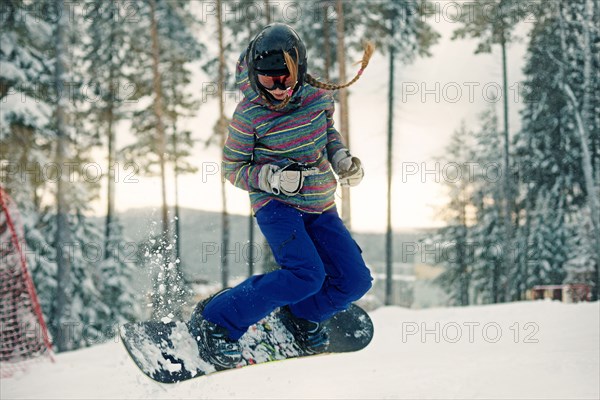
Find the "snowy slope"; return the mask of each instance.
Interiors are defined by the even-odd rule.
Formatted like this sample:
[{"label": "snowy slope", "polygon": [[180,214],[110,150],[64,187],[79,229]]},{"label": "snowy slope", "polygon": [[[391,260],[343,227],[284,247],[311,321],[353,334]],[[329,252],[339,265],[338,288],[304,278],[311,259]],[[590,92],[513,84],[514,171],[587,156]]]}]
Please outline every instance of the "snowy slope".
[{"label": "snowy slope", "polygon": [[200,378],[175,385],[158,384],[148,379],[138,371],[117,341],[87,349],[59,355],[55,364],[39,363],[32,366],[27,373],[1,381],[0,398],[79,399],[105,399],[140,398],[157,399],[284,398],[288,399],[333,398],[517,398],[598,399],[600,395],[600,306],[598,302],[572,305],[546,301],[460,308],[431,309],[418,311],[392,307],[380,309],[372,313],[376,331],[374,341],[366,350],[352,354],[321,356],[262,365]]}]

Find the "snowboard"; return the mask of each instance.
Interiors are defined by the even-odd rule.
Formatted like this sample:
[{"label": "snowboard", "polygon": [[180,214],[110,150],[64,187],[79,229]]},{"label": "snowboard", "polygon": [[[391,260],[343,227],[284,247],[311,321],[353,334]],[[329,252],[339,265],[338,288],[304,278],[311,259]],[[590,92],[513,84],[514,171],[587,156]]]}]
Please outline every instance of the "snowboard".
[{"label": "snowboard", "polygon": [[[209,362],[207,357],[199,348],[195,339],[189,332],[187,322],[178,321],[162,322],[157,320],[125,324],[120,330],[121,339],[128,353],[142,372],[153,380],[163,383],[175,383],[206,375],[223,370]],[[242,361],[231,369],[280,360],[317,355],[306,353],[295,341],[293,335],[284,327],[278,309],[271,314],[251,327],[240,340],[242,351]],[[325,353],[341,353],[358,351],[366,347],[371,341],[374,331],[372,321],[366,312],[358,306],[353,304],[348,309],[337,314],[327,322],[330,330],[330,344]]]}]

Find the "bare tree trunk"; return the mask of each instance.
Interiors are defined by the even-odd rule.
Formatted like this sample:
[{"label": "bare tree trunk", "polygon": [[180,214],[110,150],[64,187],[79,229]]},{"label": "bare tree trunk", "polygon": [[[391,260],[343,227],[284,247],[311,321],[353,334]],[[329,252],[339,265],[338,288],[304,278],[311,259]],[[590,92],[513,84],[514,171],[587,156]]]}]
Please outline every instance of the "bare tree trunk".
[{"label": "bare tree trunk", "polygon": [[[336,0],[337,22],[337,53],[339,72],[339,78],[340,82],[346,82],[345,52],[345,33],[343,7],[343,0]],[[350,148],[348,108],[348,93],[346,88],[339,90],[340,118],[340,133],[344,140],[347,147]],[[350,192],[348,187],[342,187],[342,217],[349,230],[351,227],[351,209]]]},{"label": "bare tree trunk", "polygon": [[[221,140],[221,148],[224,149],[226,138],[226,120],[224,108],[224,95],[225,75],[225,63],[222,12],[222,0],[217,0],[217,5],[219,58],[218,79],[219,117],[217,129]],[[227,252],[229,248],[229,220],[227,208],[226,185],[225,178],[221,175],[222,218],[221,265],[222,288],[226,288],[229,284],[229,265],[227,256]]]},{"label": "bare tree trunk", "polygon": [[459,236],[457,253],[457,257],[461,273],[460,278],[460,301],[462,306],[466,306],[469,305],[469,297],[470,277],[466,251],[467,247],[468,232],[467,223],[467,208],[470,203],[470,197],[467,191],[466,184],[461,184],[460,201],[460,226],[461,232]]},{"label": "bare tree trunk", "polygon": [[267,25],[271,23],[271,18],[269,6],[269,0],[264,0],[265,11],[266,23]]},{"label": "bare tree trunk", "polygon": [[254,245],[255,241],[254,228],[253,212],[250,206],[250,213],[248,222],[249,236],[248,261],[247,259],[248,267],[248,276],[252,276],[254,273]]},{"label": "bare tree trunk", "polygon": [[[172,141],[173,149],[174,195],[174,228],[175,250],[175,260],[176,260],[174,268],[179,270],[179,266],[182,265],[181,254],[181,239],[180,220],[179,197],[179,188],[178,179],[179,175],[178,164],[179,161],[177,143],[177,117],[175,112],[173,112],[173,128]],[[175,85],[173,87],[175,90]]]},{"label": "bare tree trunk", "polygon": [[152,59],[152,61],[154,101],[153,108],[156,120],[156,128],[158,144],[158,152],[160,168],[162,206],[162,230],[163,240],[167,241],[169,233],[168,214],[166,180],[166,164],[165,160],[166,148],[166,137],[163,119],[163,104],[161,78],[159,69],[160,57],[158,30],[156,15],[156,0],[150,0],[151,18]]},{"label": "bare tree trunk", "polygon": [[[161,239],[162,267],[164,272],[163,285],[166,291],[171,289],[170,279],[167,268],[170,262],[170,251],[167,244],[170,239],[169,234],[168,208],[167,201],[166,178],[166,162],[165,158],[166,150],[166,135],[163,120],[163,108],[162,81],[159,68],[160,55],[158,29],[156,11],[156,0],[150,1],[152,63],[154,99],[153,108],[156,121],[156,130],[158,145],[158,153],[160,169],[162,208],[162,226]],[[157,313],[167,310],[162,309],[165,305],[161,303],[162,295],[156,294],[153,304],[153,311],[156,317],[161,317]]]},{"label": "bare tree trunk", "polygon": [[[66,250],[71,238],[68,217],[69,210],[65,195],[67,191],[68,181],[60,172],[57,180],[56,203],[57,207],[55,241],[57,272],[56,281],[57,279],[56,297],[53,309],[53,324],[56,348],[59,352],[68,350],[68,335],[62,331],[63,318],[69,301],[66,290],[70,283],[71,261]],[[56,164],[64,167],[67,157],[68,137],[66,131],[66,108],[64,96],[59,96],[56,105],[56,134],[57,138],[56,153]],[[59,16],[56,27],[55,38],[56,53],[55,76],[56,93],[60,93],[66,71],[65,60],[65,13],[61,12]],[[65,10],[63,0],[56,0],[57,10]]]},{"label": "bare tree trunk", "polygon": [[323,20],[322,29],[324,44],[325,61],[324,70],[324,77],[326,81],[330,81],[330,72],[332,64],[331,55],[330,23],[328,17],[328,12],[330,4],[327,2],[323,4]]},{"label": "bare tree trunk", "polygon": [[[388,85],[389,89],[388,96],[388,128],[387,151],[387,210],[386,247],[386,275],[385,298],[385,305],[392,305],[393,277],[393,252],[392,205],[392,191],[393,139],[394,100],[395,47],[393,43],[389,45],[389,81]],[[396,22],[392,18],[390,35],[392,38],[395,34],[395,26]]]},{"label": "bare tree trunk", "polygon": [[[509,146],[510,142],[509,121],[507,64],[507,60],[505,34],[503,27],[501,44],[502,52],[503,89],[504,127],[504,226],[505,234],[503,258],[503,270],[500,275],[508,279],[513,266],[513,233],[512,218],[513,206],[512,175],[510,169],[510,159]],[[497,301],[502,302],[507,299],[509,287],[505,284],[505,288],[501,286],[497,288],[503,293],[498,293],[496,297]]]},{"label": "bare tree trunk", "polygon": [[115,150],[114,142],[115,140],[113,126],[113,108],[112,99],[109,102],[107,113],[108,125],[107,129],[108,147],[108,163],[107,186],[107,212],[105,222],[105,245],[104,247],[105,251],[104,258],[109,259],[109,243],[111,239],[112,231],[112,224],[114,219],[115,199],[115,174],[114,170]]},{"label": "bare tree trunk", "polygon": [[[113,126],[114,120],[114,109],[113,94],[114,66],[111,55],[109,74],[109,93],[106,113],[107,127],[108,154],[107,195],[107,210],[105,222],[105,241],[104,250],[105,248],[104,258],[107,259],[110,257],[109,250],[109,245],[112,233],[112,224],[114,219],[115,205],[115,177],[114,164],[116,156],[115,145],[115,134]],[[110,49],[113,50],[114,38],[114,26],[111,22],[109,39]]]},{"label": "bare tree trunk", "polygon": [[[174,158],[174,203],[174,229],[175,251],[173,265],[169,272],[169,279],[173,289],[175,290],[176,296],[175,308],[173,314],[179,318],[183,318],[181,305],[186,301],[187,282],[182,271],[184,264],[182,260],[181,243],[182,242],[180,224],[179,193],[179,184],[178,180],[179,174],[178,164],[177,133],[177,114],[173,111],[173,131],[172,138]],[[175,89],[175,84],[172,88]],[[176,95],[174,92],[174,99]],[[178,101],[174,100],[175,103]]]}]

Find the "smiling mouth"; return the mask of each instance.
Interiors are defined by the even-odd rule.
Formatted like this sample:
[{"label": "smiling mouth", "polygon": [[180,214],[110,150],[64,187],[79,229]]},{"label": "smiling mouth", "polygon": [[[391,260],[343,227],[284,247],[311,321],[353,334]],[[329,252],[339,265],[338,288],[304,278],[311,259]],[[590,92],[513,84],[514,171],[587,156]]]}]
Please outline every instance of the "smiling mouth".
[{"label": "smiling mouth", "polygon": [[281,97],[285,96],[286,92],[284,91],[279,92],[271,91],[269,92],[275,97]]}]

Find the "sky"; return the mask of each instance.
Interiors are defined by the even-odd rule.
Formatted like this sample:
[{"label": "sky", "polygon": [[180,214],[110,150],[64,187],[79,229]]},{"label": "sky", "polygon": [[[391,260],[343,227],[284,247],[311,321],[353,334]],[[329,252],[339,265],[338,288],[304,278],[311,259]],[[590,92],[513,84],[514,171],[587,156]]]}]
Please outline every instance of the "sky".
[{"label": "sky", "polygon": [[[445,203],[445,193],[442,181],[455,178],[454,164],[435,161],[444,153],[450,137],[464,120],[470,129],[477,129],[477,116],[493,103],[502,116],[502,74],[500,49],[495,47],[491,54],[474,55],[477,42],[469,39],[451,40],[452,31],[458,27],[448,9],[440,7],[440,11],[427,19],[442,36],[437,44],[431,49],[432,57],[418,59],[408,66],[397,63],[395,83],[396,102],[394,112],[392,223],[394,230],[441,226],[445,223],[439,217],[439,211]],[[386,227],[386,154],[387,132],[388,59],[376,52],[361,79],[350,90],[350,132],[351,152],[361,159],[365,172],[365,178],[359,186],[351,189],[352,213],[352,230],[364,232],[384,232]],[[179,201],[181,207],[214,211],[221,211],[220,147],[206,147],[199,143],[191,160],[200,170],[197,174],[180,177]],[[149,207],[160,208],[160,180],[143,176],[131,168],[119,165],[121,172],[116,184],[117,211],[124,212],[131,208]],[[516,91],[522,83],[527,33],[532,24],[524,21],[517,29],[522,41],[509,45],[508,54],[509,106],[510,129],[512,136],[519,128],[519,111],[522,105]],[[218,112],[217,100],[206,95],[206,79],[200,71],[195,77],[195,93],[203,100],[196,116],[185,122],[185,126],[192,131],[195,139],[204,140],[210,135]],[[248,215],[249,202],[247,193],[227,183],[228,212]],[[131,143],[132,137],[122,125],[117,142],[118,147]],[[226,113],[230,117],[240,97],[229,95],[225,101]],[[93,206],[98,214],[104,214],[105,194]],[[351,59],[347,64],[348,75],[353,77],[355,66],[351,66]],[[173,204],[173,188],[169,187],[169,203]],[[248,43],[240,43],[237,55]]]}]

